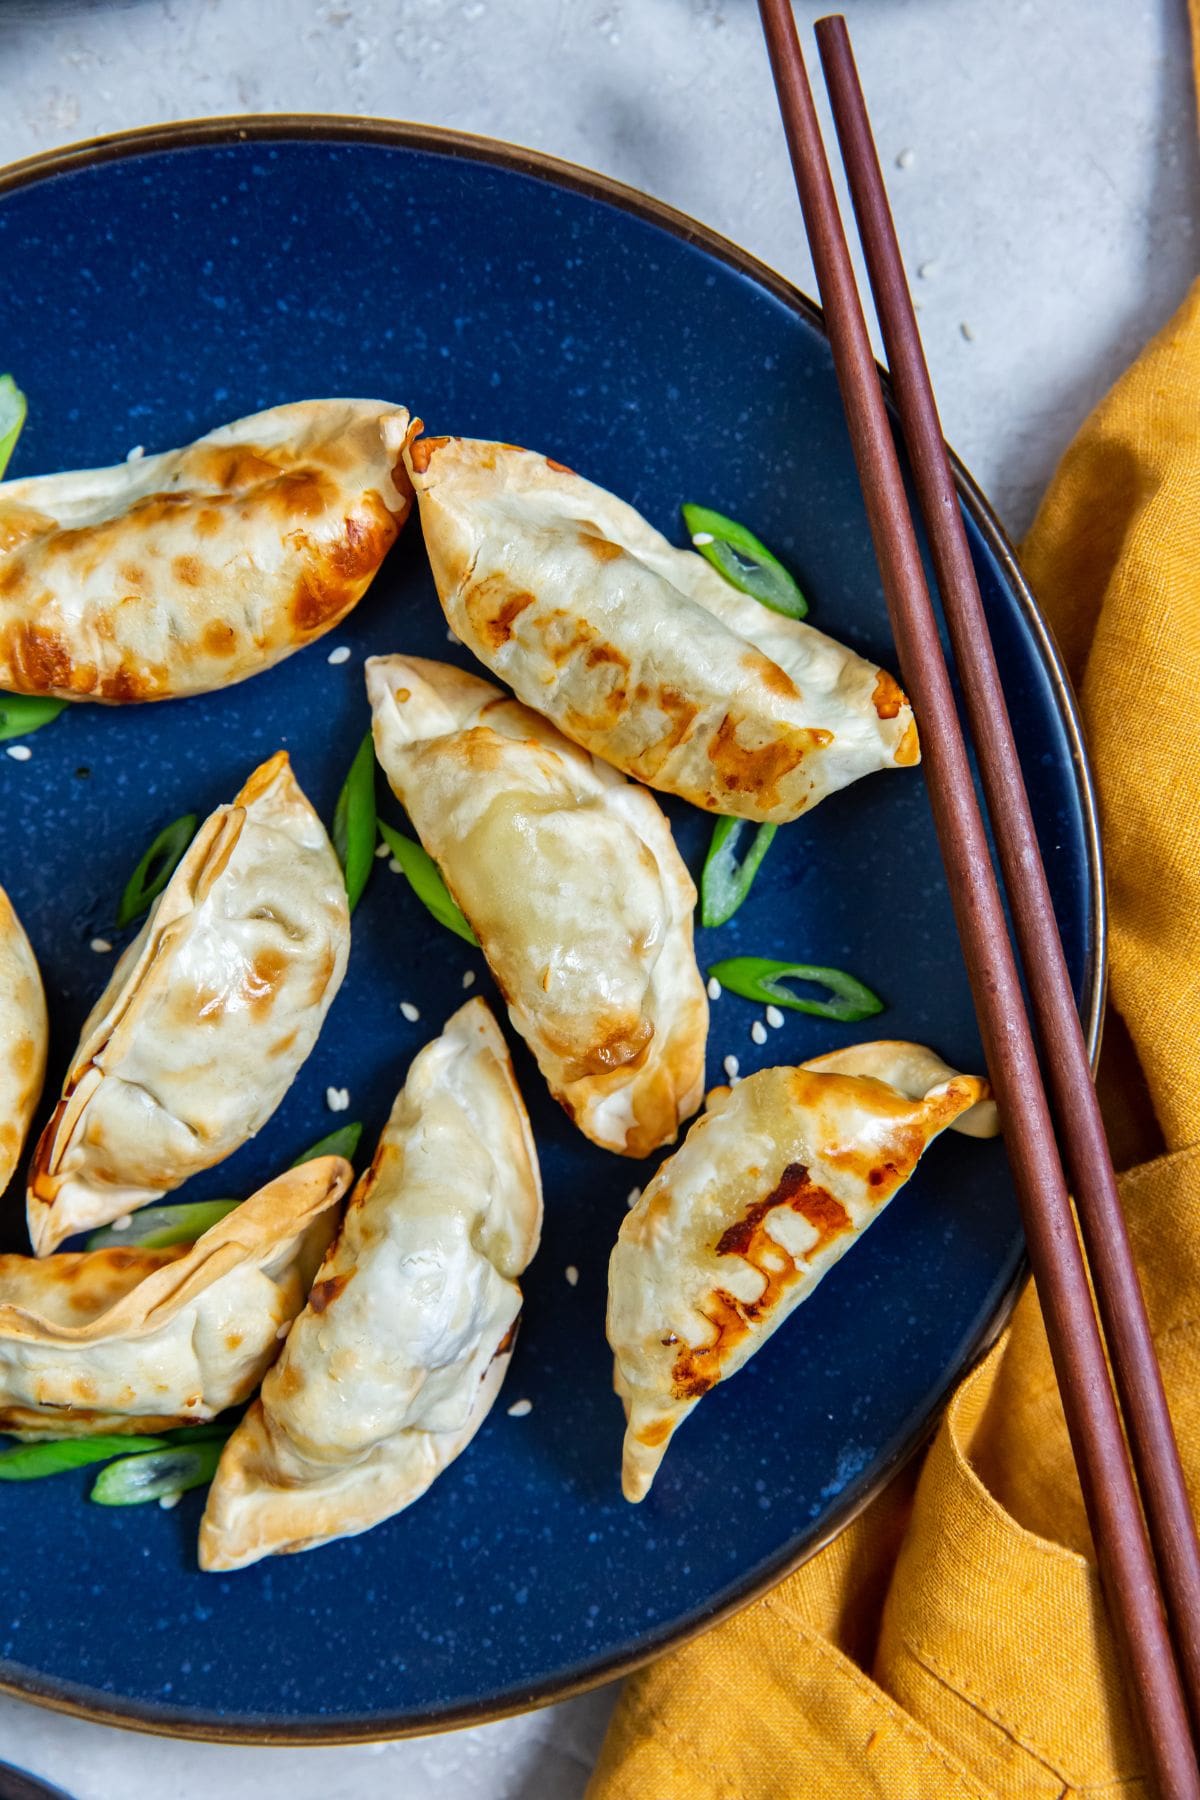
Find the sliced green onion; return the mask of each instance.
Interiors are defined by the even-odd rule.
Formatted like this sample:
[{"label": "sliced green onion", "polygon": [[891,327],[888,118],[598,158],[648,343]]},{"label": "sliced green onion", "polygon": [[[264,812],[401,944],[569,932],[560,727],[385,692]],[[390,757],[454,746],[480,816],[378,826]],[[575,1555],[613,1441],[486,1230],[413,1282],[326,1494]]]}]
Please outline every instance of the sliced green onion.
[{"label": "sliced green onion", "polygon": [[736,858],[737,840],[746,821],[723,815],[716,820],[701,878],[701,923],[707,927],[719,926],[731,918],[746,898],[777,829],[776,825],[767,823],[758,825],[748,852],[740,865]]},{"label": "sliced green onion", "polygon": [[0,1481],[22,1481],[45,1478],[70,1469],[129,1455],[168,1448],[168,1440],[162,1436],[114,1435],[28,1443],[0,1452]]},{"label": "sliced green onion", "polygon": [[93,1232],[86,1240],[87,1250],[136,1247],[143,1249],[165,1248],[180,1243],[192,1243],[242,1203],[236,1199],[219,1199],[210,1201],[148,1207],[133,1215],[128,1226],[118,1231],[111,1226]]},{"label": "sliced green onion", "polygon": [[338,1155],[352,1161],[362,1135],[362,1122],[351,1122],[320,1139],[294,1160],[290,1167],[295,1168],[318,1157]]},{"label": "sliced green onion", "polygon": [[358,747],[337,801],[333,820],[332,839],[345,879],[349,909],[353,912],[364,890],[372,868],[376,841],[375,760],[372,734],[368,732]]},{"label": "sliced green onion", "polygon": [[713,510],[689,503],[682,506],[683,518],[693,545],[731,585],[777,612],[796,619],[803,618],[809,610],[804,595],[791,575],[761,541],[742,525]]},{"label": "sliced green onion", "polygon": [[117,927],[124,927],[145,912],[164,889],[187,850],[196,832],[197,816],[189,812],[163,828],[147,848],[130,877],[121,898],[116,919]]},{"label": "sliced green onion", "polygon": [[224,1438],[179,1449],[165,1448],[111,1462],[98,1476],[89,1496],[96,1503],[109,1506],[139,1505],[183,1492],[211,1481],[223,1448]]},{"label": "sliced green onion", "polygon": [[23,427],[27,412],[26,398],[9,373],[0,376],[0,479],[2,479]]},{"label": "sliced green onion", "polygon": [[39,696],[0,693],[0,741],[25,737],[56,718],[64,709],[67,702]]},{"label": "sliced green onion", "polygon": [[420,900],[436,920],[470,944],[478,947],[478,939],[448,890],[437,865],[420,844],[379,820],[379,829],[385,843]]},{"label": "sliced green onion", "polygon": [[[853,1022],[875,1015],[884,1009],[884,1002],[862,983],[846,972],[828,967],[778,961],[759,957],[740,957],[718,962],[709,968],[709,975],[716,978],[724,989],[759,1003],[773,1003],[779,1006],[838,1021]],[[810,982],[825,987],[836,997],[830,1001],[802,998],[780,984],[790,980]]]}]

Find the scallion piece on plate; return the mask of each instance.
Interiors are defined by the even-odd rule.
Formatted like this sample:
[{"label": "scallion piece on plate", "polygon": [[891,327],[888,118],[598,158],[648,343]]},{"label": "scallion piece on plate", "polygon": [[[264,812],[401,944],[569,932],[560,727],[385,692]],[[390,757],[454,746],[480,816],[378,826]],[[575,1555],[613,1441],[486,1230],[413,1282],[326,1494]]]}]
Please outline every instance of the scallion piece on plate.
[{"label": "scallion piece on plate", "polygon": [[10,374],[0,375],[0,479],[2,479],[23,427],[27,412],[26,398]]},{"label": "scallion piece on plate", "polygon": [[114,1435],[20,1444],[0,1453],[0,1481],[24,1481],[44,1478],[75,1468],[126,1456],[168,1448],[168,1440],[162,1436]]},{"label": "scallion piece on plate", "polygon": [[218,1199],[210,1201],[147,1207],[134,1214],[128,1226],[119,1231],[110,1226],[94,1231],[86,1240],[87,1250],[136,1247],[146,1249],[166,1248],[180,1243],[192,1243],[242,1203],[236,1199]]},{"label": "scallion piece on plate", "polygon": [[372,734],[368,732],[358,747],[338,798],[333,819],[332,840],[344,873],[349,909],[353,913],[364,890],[372,869],[376,840],[375,759]]},{"label": "scallion piece on plate", "polygon": [[0,741],[25,737],[56,718],[65,708],[66,702],[41,696],[0,693]]},{"label": "scallion piece on plate", "polygon": [[352,1161],[362,1135],[362,1122],[350,1122],[321,1138],[298,1156],[290,1166],[294,1168],[319,1157],[336,1155]]},{"label": "scallion piece on plate", "polygon": [[[834,968],[753,957],[738,957],[714,963],[707,973],[719,981],[723,989],[762,1004],[771,1004],[842,1022],[853,1022],[875,1015],[884,1009],[884,1002],[862,983],[848,973]],[[785,981],[801,981],[824,987],[834,997],[829,1000],[801,997],[782,985]]]},{"label": "scallion piece on plate", "polygon": [[214,1475],[224,1444],[224,1437],[177,1448],[164,1448],[112,1462],[98,1475],[89,1497],[100,1505],[119,1506],[144,1504],[209,1483]]},{"label": "scallion piece on plate", "polygon": [[721,816],[716,821],[701,877],[701,923],[707,927],[719,926],[731,918],[746,898],[777,829],[775,824],[765,823],[758,826],[746,855],[740,864],[737,859],[737,842],[746,821],[733,817]]},{"label": "scallion piece on plate", "polygon": [[145,912],[164,889],[187,850],[196,832],[197,815],[190,813],[182,816],[163,828],[147,848],[126,885],[118,908],[116,920],[118,927],[124,927]]},{"label": "scallion piece on plate", "polygon": [[775,611],[795,619],[803,618],[809,610],[804,595],[791,575],[758,538],[742,525],[713,510],[689,503],[681,509],[692,544],[731,585]]},{"label": "scallion piece on plate", "polygon": [[420,900],[436,920],[470,944],[477,946],[478,941],[470,925],[451,895],[436,864],[421,845],[380,820],[379,829],[385,843]]}]

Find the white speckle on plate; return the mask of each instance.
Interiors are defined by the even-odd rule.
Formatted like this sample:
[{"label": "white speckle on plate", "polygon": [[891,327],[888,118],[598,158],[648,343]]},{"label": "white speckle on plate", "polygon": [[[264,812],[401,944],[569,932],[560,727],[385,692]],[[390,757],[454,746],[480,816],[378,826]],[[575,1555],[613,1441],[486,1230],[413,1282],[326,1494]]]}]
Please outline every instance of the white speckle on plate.
[{"label": "white speckle on plate", "polygon": [[715,1001],[721,996],[723,990],[720,981],[714,976],[709,978],[707,985],[707,991],[709,999]]},{"label": "white speckle on plate", "polygon": [[419,1020],[420,1016],[419,1009],[412,1003],[408,1001],[404,1001],[400,1003],[400,1010],[404,1018],[410,1022],[415,1022]]},{"label": "white speckle on plate", "polygon": [[341,1112],[348,1109],[350,1102],[349,1089],[330,1086],[326,1091],[326,1103],[329,1110],[333,1112]]},{"label": "white speckle on plate", "polygon": [[909,147],[900,151],[895,159],[896,168],[907,169],[911,167],[915,160],[915,151]]},{"label": "white speckle on plate", "polygon": [[967,342],[971,342],[975,340],[975,333],[970,324],[966,322],[962,322],[959,327],[962,338]]},{"label": "white speckle on plate", "polygon": [[386,843],[382,842],[376,846],[374,855],[378,859],[383,859],[389,857],[389,848]]},{"label": "white speckle on plate", "polygon": [[626,1199],[627,1209],[631,1209],[637,1204],[641,1197],[642,1191],[640,1187],[634,1187],[629,1192]]},{"label": "white speckle on plate", "polygon": [[728,1079],[733,1082],[738,1076],[740,1066],[738,1058],[732,1054],[728,1054],[723,1061],[723,1069]]},{"label": "white speckle on plate", "polygon": [[574,1265],[568,1265],[565,1270],[565,1277],[568,1283],[572,1288],[578,1284],[579,1274],[578,1268]]},{"label": "white speckle on plate", "polygon": [[132,447],[127,453],[126,460],[129,463],[134,463],[139,461],[144,457],[145,453],[144,446],[139,444]]},{"label": "white speckle on plate", "polygon": [[94,953],[101,954],[106,954],[111,952],[112,948],[111,942],[103,937],[98,936],[90,940],[90,948]]},{"label": "white speckle on plate", "polygon": [[175,1491],[164,1494],[159,1497],[158,1503],[161,1509],[170,1510],[179,1504],[182,1497],[181,1491]]},{"label": "white speckle on plate", "polygon": [[527,1417],[532,1411],[532,1402],[527,1398],[522,1398],[513,1403],[507,1410],[508,1416],[516,1418]]},{"label": "white speckle on plate", "polygon": [[464,990],[468,989],[474,985],[476,977],[475,971],[469,969],[463,972],[462,981],[462,986]]},{"label": "white speckle on plate", "polygon": [[394,874],[399,874],[403,872],[402,865],[397,858],[391,857],[388,862],[387,866],[389,871]]},{"label": "white speckle on plate", "polygon": [[695,547],[703,547],[714,543],[714,535],[709,532],[702,531],[693,534],[691,539],[692,543]]},{"label": "white speckle on plate", "polygon": [[131,1215],[127,1214],[119,1217],[111,1222],[110,1229],[115,1232],[122,1232],[129,1229],[132,1222]]},{"label": "white speckle on plate", "polygon": [[350,659],[351,651],[349,647],[344,644],[333,649],[329,654],[327,660],[330,665],[338,666],[345,663]]},{"label": "white speckle on plate", "polygon": [[751,1024],[750,1033],[752,1041],[757,1045],[766,1044],[768,1035],[766,1027],[761,1020],[756,1020]]},{"label": "white speckle on plate", "polygon": [[765,1015],[767,1024],[774,1029],[780,1029],[784,1024],[784,1016],[781,1010],[775,1005],[768,1005]]},{"label": "white speckle on plate", "polygon": [[18,744],[7,746],[7,755],[14,760],[20,762],[26,762],[31,759],[32,752],[28,746]]},{"label": "white speckle on plate", "polygon": [[939,272],[940,266],[936,260],[930,260],[918,266],[918,277],[925,280],[935,278]]}]

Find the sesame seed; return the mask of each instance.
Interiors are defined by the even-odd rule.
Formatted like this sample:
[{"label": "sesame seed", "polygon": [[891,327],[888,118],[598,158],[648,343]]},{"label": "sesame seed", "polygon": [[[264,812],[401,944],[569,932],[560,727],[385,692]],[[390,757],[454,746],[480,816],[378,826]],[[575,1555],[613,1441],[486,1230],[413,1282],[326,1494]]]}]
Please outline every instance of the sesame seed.
[{"label": "sesame seed", "polygon": [[922,280],[933,279],[939,272],[940,265],[933,259],[918,266],[918,275]]},{"label": "sesame seed", "polygon": [[728,1054],[723,1061],[723,1069],[728,1079],[732,1082],[737,1078],[739,1070],[739,1060],[734,1054]]},{"label": "sesame seed", "polygon": [[527,1398],[521,1398],[507,1409],[508,1416],[518,1418],[528,1416],[532,1411],[532,1402]]},{"label": "sesame seed", "polygon": [[456,646],[461,641],[453,630],[448,628],[446,634],[447,641]]},{"label": "sesame seed", "polygon": [[97,954],[105,954],[110,953],[112,949],[112,945],[110,941],[102,937],[97,936],[90,940],[90,949]]},{"label": "sesame seed", "polygon": [[130,463],[138,462],[144,457],[145,451],[143,445],[139,444],[132,447],[128,452],[125,460]]},{"label": "sesame seed", "polygon": [[702,531],[693,534],[691,540],[694,546],[699,547],[704,547],[714,542],[714,537],[712,533]]},{"label": "sesame seed", "polygon": [[326,1103],[329,1110],[335,1112],[340,1112],[348,1109],[350,1101],[349,1089],[330,1086],[326,1091]]},{"label": "sesame seed", "polygon": [[641,1198],[642,1192],[641,1187],[634,1187],[629,1192],[626,1199],[627,1209],[632,1209]]},{"label": "sesame seed", "polygon": [[469,969],[463,972],[462,981],[462,986],[464,990],[468,989],[474,985],[476,979],[476,975],[474,970]]},{"label": "sesame seed", "polygon": [[905,148],[900,151],[895,159],[896,166],[901,169],[909,169],[915,161],[915,152],[910,148]]},{"label": "sesame seed", "polygon": [[18,744],[7,746],[7,755],[14,760],[20,762],[26,762],[31,759],[32,752],[28,746]]},{"label": "sesame seed", "polygon": [[781,1010],[775,1005],[768,1005],[765,1015],[767,1024],[774,1029],[780,1029],[784,1023],[784,1016]]},{"label": "sesame seed", "polygon": [[720,981],[714,976],[709,978],[707,985],[707,989],[708,997],[715,1002],[721,995],[723,990]]},{"label": "sesame seed", "polygon": [[766,1027],[760,1020],[756,1020],[751,1024],[750,1035],[753,1042],[758,1045],[766,1044],[768,1035]]},{"label": "sesame seed", "polygon": [[348,646],[342,645],[332,650],[329,654],[327,660],[329,664],[334,666],[343,664],[350,659],[351,651]]},{"label": "sesame seed", "polygon": [[182,1494],[179,1490],[161,1495],[158,1502],[161,1509],[170,1510],[179,1504]]},{"label": "sesame seed", "polygon": [[416,1022],[420,1017],[419,1009],[415,1005],[408,1001],[400,1002],[400,1010],[404,1018],[410,1022]]},{"label": "sesame seed", "polygon": [[129,1229],[132,1222],[131,1215],[127,1214],[119,1217],[111,1222],[110,1229],[115,1232],[122,1232]]},{"label": "sesame seed", "polygon": [[568,1283],[572,1288],[578,1284],[579,1274],[578,1268],[574,1265],[568,1265],[565,1270],[565,1277]]},{"label": "sesame seed", "polygon": [[962,338],[966,341],[971,342],[975,340],[975,332],[969,323],[962,322],[959,327]]},{"label": "sesame seed", "polygon": [[276,1334],[277,1340],[282,1341],[286,1339],[292,1327],[293,1321],[289,1319],[282,1322],[277,1329]]},{"label": "sesame seed", "polygon": [[396,857],[390,857],[387,866],[390,873],[399,874],[403,872],[402,865]]},{"label": "sesame seed", "polygon": [[376,847],[374,855],[378,859],[386,859],[389,855],[389,848],[386,843],[380,842]]}]

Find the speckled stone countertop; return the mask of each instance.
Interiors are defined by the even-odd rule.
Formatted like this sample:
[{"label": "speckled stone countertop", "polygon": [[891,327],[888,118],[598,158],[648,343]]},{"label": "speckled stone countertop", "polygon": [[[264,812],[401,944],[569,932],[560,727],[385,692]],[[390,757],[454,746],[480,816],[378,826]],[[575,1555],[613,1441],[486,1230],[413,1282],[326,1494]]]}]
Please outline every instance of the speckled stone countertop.
[{"label": "speckled stone countertop", "polygon": [[[1200,195],[1183,0],[1016,0],[1005,6],[932,0],[846,0],[949,436],[1015,536],[1025,529],[1054,463],[1088,409],[1175,304],[1196,267]],[[82,138],[158,120],[244,111],[325,111],[411,118],[515,140],[610,173],[702,218],[811,290],[812,282],[752,0],[0,0],[0,163]],[[382,1794],[452,1800],[568,1800],[582,1793],[614,1698],[611,1689],[495,1726],[403,1743],[325,1750],[223,1748],[143,1738],[0,1700],[0,1754],[88,1800],[140,1800],[168,1792],[178,1800],[362,1800]],[[827,9],[799,0],[802,19]]]}]

